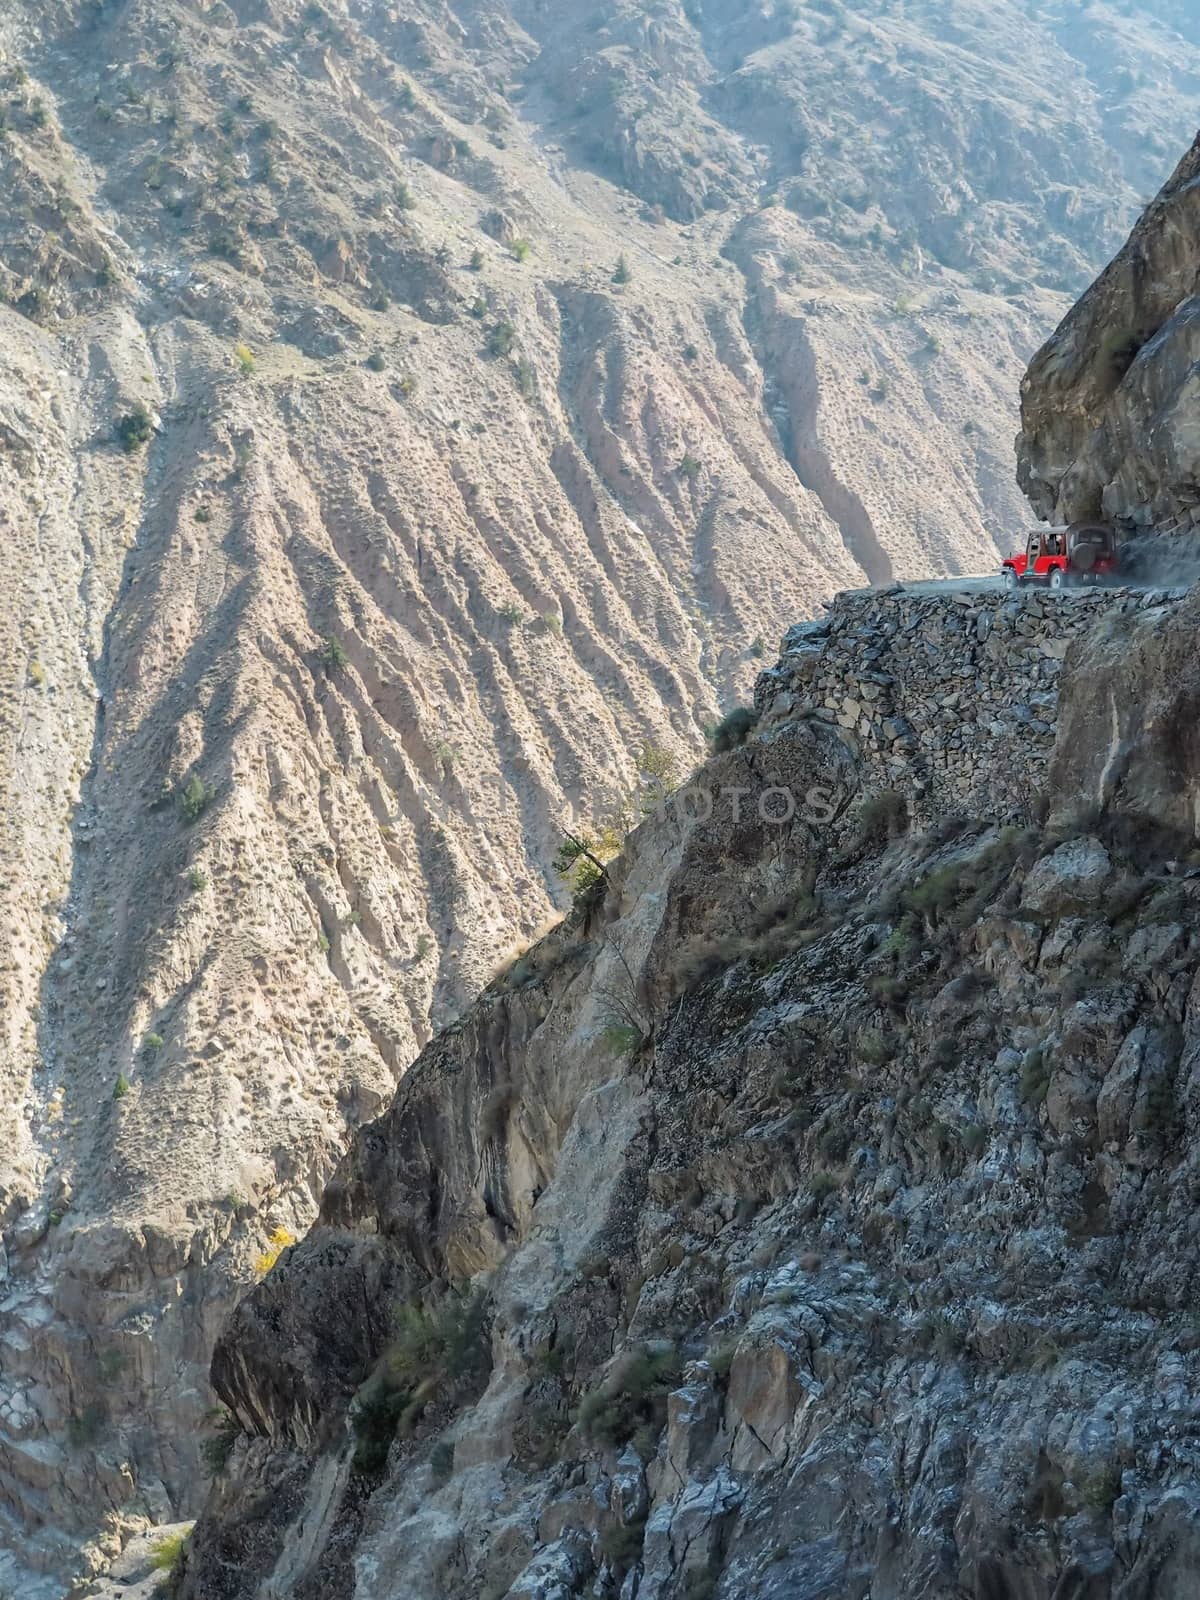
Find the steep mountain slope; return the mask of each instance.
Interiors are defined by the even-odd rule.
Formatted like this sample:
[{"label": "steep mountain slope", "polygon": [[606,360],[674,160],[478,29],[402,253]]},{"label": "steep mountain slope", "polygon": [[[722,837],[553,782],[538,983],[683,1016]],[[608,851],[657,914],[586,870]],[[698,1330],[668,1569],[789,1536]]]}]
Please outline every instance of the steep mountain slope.
[{"label": "steep mountain slope", "polygon": [[768,640],[840,585],[986,566],[1022,512],[1011,482],[1009,400],[1021,363],[1119,232],[1192,110],[1200,53],[1183,17],[945,5],[742,13],[735,7],[349,5],[15,0],[0,13],[0,527],[5,541],[0,878],[11,935],[0,1012],[0,1214],[7,1281],[0,1324],[0,1585],[49,1596],[134,1526],[194,1510],[204,1488],[195,1437],[215,1330],[281,1240],[303,1230],[351,1129],[380,1110],[409,1059],[564,902],[549,863],[562,822],[604,813],[648,742],[687,763],[716,710],[747,690]]}]

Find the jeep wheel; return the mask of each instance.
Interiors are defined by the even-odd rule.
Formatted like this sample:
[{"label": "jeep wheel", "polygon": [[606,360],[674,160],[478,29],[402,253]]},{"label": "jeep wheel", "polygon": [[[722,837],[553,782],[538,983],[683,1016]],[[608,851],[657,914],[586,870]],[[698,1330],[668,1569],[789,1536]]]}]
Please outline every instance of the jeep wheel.
[{"label": "jeep wheel", "polygon": [[1009,567],[1004,570],[1004,581],[1006,589],[1011,592],[1017,589],[1019,581],[1018,576],[1013,568]]},{"label": "jeep wheel", "polygon": [[1049,586],[1052,590],[1061,591],[1066,587],[1066,575],[1064,569],[1060,567],[1056,567],[1052,571],[1049,578]]}]

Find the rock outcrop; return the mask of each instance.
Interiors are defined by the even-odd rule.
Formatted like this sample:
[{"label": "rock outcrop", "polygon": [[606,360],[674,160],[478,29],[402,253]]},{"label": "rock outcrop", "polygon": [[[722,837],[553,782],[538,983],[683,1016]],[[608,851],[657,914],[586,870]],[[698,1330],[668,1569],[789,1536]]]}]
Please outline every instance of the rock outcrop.
[{"label": "rock outcrop", "polygon": [[[185,1559],[180,1596],[464,1600],[469,1596],[875,1597],[1183,1595],[1200,1567],[1200,1349],[1192,1312],[1200,1239],[1195,1213],[1200,880],[1195,833],[1116,806],[1064,788],[1014,821],[1008,776],[1040,780],[1042,755],[1019,722],[994,737],[995,802],[921,828],[903,804],[912,782],[878,790],[854,729],[815,716],[821,705],[768,676],[766,696],[792,694],[746,745],[716,759],[637,833],[607,883],[416,1063],[387,1115],[360,1136],[325,1196],[319,1221],[237,1311],[213,1361],[230,1450]],[[1071,765],[1087,694],[1084,660],[1100,631],[1143,633],[1171,650],[1195,631],[1196,599],[1168,607],[1113,609],[1067,652],[1055,770]],[[1165,763],[1176,735],[1169,723],[1145,729],[1140,755]],[[855,628],[830,629],[828,666],[855,652]]]},{"label": "rock outcrop", "polygon": [[1129,530],[1200,528],[1200,245],[1200,142],[1199,138],[1144,213],[1123,249],[1035,358],[1022,385],[1022,431],[1018,444],[1020,482],[1041,516],[1067,522],[1102,517]]}]

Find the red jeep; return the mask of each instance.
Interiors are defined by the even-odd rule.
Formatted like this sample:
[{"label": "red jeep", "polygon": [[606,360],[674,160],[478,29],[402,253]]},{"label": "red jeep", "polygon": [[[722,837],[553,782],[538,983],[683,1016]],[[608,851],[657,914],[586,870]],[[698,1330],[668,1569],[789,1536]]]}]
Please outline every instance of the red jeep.
[{"label": "red jeep", "polygon": [[1006,586],[1012,590],[1022,583],[1042,583],[1056,590],[1079,584],[1096,584],[1111,580],[1117,568],[1117,557],[1113,531],[1107,525],[1095,523],[1077,523],[1065,528],[1036,529],[1030,532],[1025,551],[1004,560],[1002,564]]}]

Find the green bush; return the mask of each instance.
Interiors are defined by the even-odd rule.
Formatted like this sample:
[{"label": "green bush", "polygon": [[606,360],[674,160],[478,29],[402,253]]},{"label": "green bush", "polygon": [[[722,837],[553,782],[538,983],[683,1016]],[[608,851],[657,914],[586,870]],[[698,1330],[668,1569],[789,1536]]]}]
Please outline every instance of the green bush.
[{"label": "green bush", "polygon": [[624,254],[620,254],[616,267],[612,275],[612,283],[623,286],[632,280],[632,272]]},{"label": "green bush", "polygon": [[963,1129],[961,1137],[964,1150],[971,1156],[979,1156],[986,1146],[988,1137],[986,1128],[977,1124],[969,1124]]},{"label": "green bush", "polygon": [[689,481],[697,478],[701,470],[701,463],[689,453],[685,453],[677,469],[679,475]]},{"label": "green bush", "polygon": [[436,1488],[447,1482],[453,1473],[454,1459],[454,1448],[451,1443],[443,1441],[435,1445],[430,1455],[430,1467],[433,1482]]},{"label": "green bush", "polygon": [[349,656],[336,636],[330,635],[323,640],[319,654],[319,659],[327,674],[331,676],[343,669],[349,662]]},{"label": "green bush", "polygon": [[1037,1047],[1027,1052],[1023,1061],[1019,1085],[1021,1097],[1030,1105],[1039,1106],[1046,1100],[1050,1078],[1050,1068],[1046,1063],[1043,1048]]},{"label": "green bush", "polygon": [[376,372],[382,372],[386,366],[386,360],[382,353],[378,351],[373,351],[367,358],[365,363],[369,370]]},{"label": "green bush", "polygon": [[240,1427],[233,1413],[223,1406],[218,1406],[209,1413],[206,1419],[211,1429],[201,1440],[200,1449],[201,1458],[208,1477],[216,1477],[223,1469],[241,1432]]},{"label": "green bush", "polygon": [[837,1172],[826,1170],[820,1170],[815,1172],[810,1176],[807,1187],[814,1200],[820,1205],[830,1194],[840,1189],[843,1181],[843,1175]]},{"label": "green bush", "polygon": [[501,358],[510,354],[514,346],[516,337],[516,329],[511,321],[504,319],[495,324],[489,334],[487,344],[488,354],[494,358]]},{"label": "green bush", "polygon": [[407,1436],[419,1421],[427,1406],[435,1400],[450,1400],[485,1381],[491,1363],[487,1332],[486,1303],[481,1295],[467,1296],[452,1291],[431,1311],[411,1303],[401,1308],[396,1318],[397,1336],[356,1398],[351,1418],[356,1444],[353,1462],[356,1472],[377,1477],[385,1467],[391,1443],[397,1435]]},{"label": "green bush", "polygon": [[865,797],[858,810],[858,817],[860,840],[865,842],[896,838],[907,830],[908,822],[908,810],[905,796],[898,791],[888,790]]},{"label": "green bush", "polygon": [[126,453],[133,453],[147,443],[153,435],[154,429],[151,416],[146,406],[140,401],[134,405],[133,409],[118,420],[116,427],[116,437]]},{"label": "green bush", "polygon": [[194,774],[185,786],[180,796],[179,804],[182,817],[185,823],[195,823],[215,798],[215,789],[209,788],[198,774]]},{"label": "green bush", "polygon": [[531,245],[525,239],[517,239],[510,248],[510,253],[515,262],[522,263],[526,261],[531,252]]},{"label": "green bush", "polygon": [[631,1024],[619,1021],[611,1021],[604,1026],[601,1033],[602,1040],[615,1055],[624,1056],[632,1054],[642,1043],[643,1035],[640,1029]]},{"label": "green bush", "polygon": [[665,1424],[667,1395],[677,1386],[680,1376],[680,1361],[674,1346],[655,1351],[641,1347],[625,1354],[602,1383],[584,1395],[579,1407],[577,1420],[586,1437],[613,1447],[625,1445],[642,1428],[652,1429],[656,1435]]},{"label": "green bush", "polygon": [[92,1445],[96,1441],[108,1415],[107,1407],[103,1401],[96,1401],[88,1404],[79,1412],[72,1415],[67,1422],[67,1434],[68,1442],[72,1449],[82,1449]]},{"label": "green bush", "polygon": [[721,754],[743,745],[757,725],[758,713],[753,707],[743,706],[730,710],[709,732],[709,745],[712,755]]},{"label": "green bush", "polygon": [[209,880],[207,873],[201,868],[192,868],[188,874],[188,880],[189,888],[194,892],[200,892],[208,886]]},{"label": "green bush", "polygon": [[129,1090],[130,1086],[129,1080],[122,1074],[118,1074],[114,1084],[112,1099],[119,1100],[125,1097]]}]

